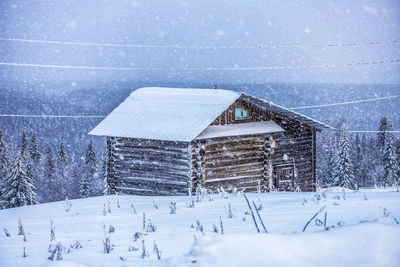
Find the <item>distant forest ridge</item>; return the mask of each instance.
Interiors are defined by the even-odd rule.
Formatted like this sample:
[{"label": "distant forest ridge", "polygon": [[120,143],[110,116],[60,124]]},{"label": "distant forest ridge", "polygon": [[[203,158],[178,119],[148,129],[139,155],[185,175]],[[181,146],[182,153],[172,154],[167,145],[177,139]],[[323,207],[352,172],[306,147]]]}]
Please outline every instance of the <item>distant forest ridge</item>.
[{"label": "distant forest ridge", "polygon": [[[134,90],[141,87],[158,86],[162,87],[199,88],[213,88],[214,84],[195,83],[129,82],[89,82],[39,83],[33,84],[20,82],[14,83],[3,81],[0,85],[0,114],[22,114],[107,115],[118,105]],[[226,89],[245,92],[289,108],[294,107],[342,102],[396,95],[400,94],[400,85],[362,84],[288,84],[282,83],[246,84],[215,84],[220,89]],[[99,118],[24,118],[0,117],[0,126],[4,132],[5,139],[14,146],[18,146],[19,139],[23,130],[29,137],[33,131],[37,134],[39,146],[44,150],[47,145],[57,149],[60,142],[64,141],[71,155],[82,155],[90,139],[95,140],[97,150],[102,152],[103,138],[89,136],[87,133],[103,119]],[[339,122],[346,122],[349,130],[376,130],[380,119],[385,116],[393,121],[394,129],[400,129],[400,98],[347,105],[299,110],[296,111],[336,127]]]}]

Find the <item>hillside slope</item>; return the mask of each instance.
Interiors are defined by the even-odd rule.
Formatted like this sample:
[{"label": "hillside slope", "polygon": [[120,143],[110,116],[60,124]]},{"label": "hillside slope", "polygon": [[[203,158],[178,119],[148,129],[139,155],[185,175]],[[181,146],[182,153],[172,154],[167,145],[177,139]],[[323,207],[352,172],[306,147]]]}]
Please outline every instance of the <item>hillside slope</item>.
[{"label": "hillside slope", "polygon": [[[268,263],[273,266],[302,266],[332,266],[336,264],[343,266],[398,266],[400,262],[398,257],[400,232],[400,227],[392,216],[400,217],[400,194],[391,189],[387,190],[376,190],[372,189],[355,192],[346,192],[344,201],[342,190],[336,192],[326,192],[326,199],[322,194],[306,193],[284,193],[248,194],[248,199],[263,207],[260,213],[269,235],[257,234],[248,206],[243,196],[229,194],[226,199],[221,195],[205,196],[201,202],[194,202],[195,208],[188,207],[189,197],[149,197],[125,195],[119,196],[120,209],[115,196],[105,196],[71,201],[72,207],[67,212],[65,202],[59,202],[9,209],[0,211],[0,227],[7,229],[11,236],[7,237],[3,231],[0,236],[0,266],[193,266],[262,266]],[[51,261],[47,259],[50,255],[49,244],[56,245],[59,241],[64,248],[62,262]],[[317,225],[315,220],[311,221],[304,233],[302,231],[307,221],[323,206],[327,207],[315,218],[324,221],[324,212],[327,211],[327,221],[328,231],[324,231],[322,226]],[[150,258],[141,259],[142,245],[140,240],[134,242],[135,232],[144,232],[143,239]],[[106,229],[106,236],[110,236],[111,244],[113,249],[110,254],[103,254],[103,241],[105,237],[103,225]],[[150,220],[156,227],[156,232],[146,232],[143,228],[143,213],[145,213],[147,230]],[[55,223],[55,240],[50,242],[50,219]],[[153,252],[154,241],[162,252],[160,262]],[[18,222],[19,218],[23,224],[26,240],[18,232]],[[176,214],[170,214],[170,201],[176,202]],[[70,248],[77,240],[83,247],[79,249]],[[388,209],[392,214],[384,218],[384,208]],[[220,218],[222,219],[224,234],[220,233]],[[110,224],[115,228],[115,232],[109,233]],[[228,217],[230,204],[233,218]],[[24,246],[28,257],[22,257]],[[130,246],[139,249],[136,251],[129,251]],[[262,231],[261,223],[257,218],[258,225]],[[213,224],[219,232],[215,234]],[[107,212],[109,202],[111,213]],[[106,216],[102,214],[105,205]],[[199,230],[203,226],[203,233]]]}]

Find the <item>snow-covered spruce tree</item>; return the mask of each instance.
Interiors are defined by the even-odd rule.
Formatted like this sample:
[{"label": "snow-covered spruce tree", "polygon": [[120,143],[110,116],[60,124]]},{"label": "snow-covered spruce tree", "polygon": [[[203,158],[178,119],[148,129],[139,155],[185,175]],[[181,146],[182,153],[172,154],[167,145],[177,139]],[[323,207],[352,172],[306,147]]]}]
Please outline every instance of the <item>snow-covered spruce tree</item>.
[{"label": "snow-covered spruce tree", "polygon": [[377,136],[377,145],[379,149],[383,150],[384,148],[386,136],[386,133],[388,128],[388,124],[387,117],[382,117],[379,123],[379,126]]},{"label": "snow-covered spruce tree", "polygon": [[82,179],[81,179],[79,195],[81,198],[85,198],[89,197],[90,194],[89,189],[90,186],[89,181],[89,176],[86,172],[82,174]]},{"label": "snow-covered spruce tree", "polygon": [[[2,180],[3,182],[6,177],[8,168],[9,168],[9,164],[10,156],[5,142],[3,137],[3,133],[1,129],[0,127],[0,190],[1,188]],[[0,191],[0,200],[1,198],[1,189]]]},{"label": "snow-covered spruce tree", "polygon": [[57,175],[56,166],[54,158],[53,150],[49,147],[48,147],[45,158],[44,162],[43,173],[43,182],[45,187],[44,198],[47,201],[55,201],[60,200],[63,198],[61,192],[61,190]]},{"label": "snow-covered spruce tree", "polygon": [[353,166],[350,159],[349,147],[349,143],[346,126],[343,125],[339,141],[337,157],[337,169],[336,176],[334,182],[334,186],[340,186],[345,187],[351,189],[356,189],[357,187],[354,176],[353,171]]},{"label": "snow-covered spruce tree", "polygon": [[27,134],[23,131],[21,135],[20,146],[20,153],[22,157],[23,161],[26,157],[28,152],[27,147],[28,149],[28,143],[26,135]]},{"label": "snow-covered spruce tree", "polygon": [[396,153],[397,165],[396,176],[397,180],[395,182],[398,188],[400,185],[400,137],[397,141],[396,149]]},{"label": "snow-covered spruce tree", "polygon": [[30,157],[35,164],[39,164],[41,158],[41,154],[40,153],[39,148],[36,141],[36,135],[34,132],[32,135],[30,144],[29,149],[29,153]]},{"label": "snow-covered spruce tree", "polygon": [[84,198],[90,196],[95,195],[98,193],[96,187],[96,181],[98,176],[97,171],[97,159],[96,152],[95,150],[93,141],[91,140],[86,150],[85,160],[84,165],[84,172],[82,175],[81,185],[80,192],[80,196]]},{"label": "snow-covered spruce tree", "polygon": [[39,150],[39,148],[37,144],[36,134],[32,133],[31,139],[28,149],[27,147],[26,155],[24,159],[25,167],[26,165],[27,174],[35,183],[38,189],[37,194],[38,192],[38,197],[41,198],[43,186],[42,185],[42,180],[38,178],[41,177],[41,158],[42,156]]},{"label": "snow-covered spruce tree", "polygon": [[354,148],[352,149],[353,153],[352,161],[354,166],[354,172],[355,180],[359,186],[360,185],[362,184],[362,170],[364,166],[363,161],[363,152],[361,146],[361,141],[359,136],[357,133],[354,144]]},{"label": "snow-covered spruce tree", "polygon": [[2,187],[2,206],[5,208],[9,208],[27,205],[37,204],[35,189],[36,189],[33,182],[27,175],[24,169],[22,161],[22,155],[20,154],[15,160],[11,167],[5,180]]},{"label": "snow-covered spruce tree", "polygon": [[335,176],[336,178],[337,166],[337,162],[336,149],[333,141],[330,138],[329,145],[327,159],[325,172],[324,177],[325,175],[326,186],[331,186],[334,184]]},{"label": "snow-covered spruce tree", "polygon": [[109,164],[108,151],[109,153],[109,148],[107,144],[106,144],[104,148],[102,161],[103,160],[102,164],[101,175],[103,179],[104,183],[104,192],[103,190],[104,195],[112,195],[116,193],[116,184],[115,180],[108,177],[109,167],[108,162]]},{"label": "snow-covered spruce tree", "polygon": [[63,191],[64,195],[69,195],[67,196],[71,197],[70,193],[68,193],[72,191],[72,182],[69,175],[68,162],[68,160],[65,146],[63,142],[61,142],[60,147],[58,151],[57,158],[57,165],[58,179],[60,180],[60,184],[62,184],[64,189]]},{"label": "snow-covered spruce tree", "polygon": [[384,173],[381,186],[386,186],[389,184],[396,183],[396,182],[398,178],[397,176],[398,164],[396,156],[394,149],[394,138],[393,133],[389,132],[393,130],[393,128],[391,120],[387,120],[387,130],[386,132],[384,141],[385,141],[383,153],[383,159]]},{"label": "snow-covered spruce tree", "polygon": [[72,183],[71,186],[69,193],[69,194],[71,197],[72,198],[80,198],[81,196],[80,192],[82,179],[83,171],[83,164],[82,159],[78,159],[77,162],[72,161],[70,171]]},{"label": "snow-covered spruce tree", "polygon": [[372,167],[370,163],[370,157],[367,144],[367,140],[365,134],[363,134],[361,140],[360,144],[361,154],[361,158],[362,158],[359,171],[359,178],[358,183],[359,181],[359,186],[368,186],[372,184],[373,185],[372,179],[369,170]]}]

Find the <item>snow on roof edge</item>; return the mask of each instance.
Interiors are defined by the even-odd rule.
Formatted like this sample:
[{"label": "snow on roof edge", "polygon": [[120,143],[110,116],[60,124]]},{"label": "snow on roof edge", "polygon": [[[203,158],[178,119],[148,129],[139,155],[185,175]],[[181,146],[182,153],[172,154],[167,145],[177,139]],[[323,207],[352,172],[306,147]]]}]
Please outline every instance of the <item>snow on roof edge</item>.
[{"label": "snow on roof edge", "polygon": [[284,112],[288,113],[293,116],[294,119],[301,121],[314,127],[318,130],[323,131],[321,130],[337,131],[337,129],[333,127],[314,119],[285,107],[266,100],[265,99],[256,97],[247,93],[242,93],[242,95],[246,96],[253,99],[257,99],[271,107],[273,107],[277,109],[275,112],[279,113],[280,110],[282,114],[288,115]]},{"label": "snow on roof edge", "polygon": [[254,135],[268,133],[283,132],[285,130],[273,121],[269,120],[270,121],[262,121],[243,123],[223,125],[210,125],[199,134],[194,140],[199,140],[212,138],[225,137],[229,137],[245,135]]}]

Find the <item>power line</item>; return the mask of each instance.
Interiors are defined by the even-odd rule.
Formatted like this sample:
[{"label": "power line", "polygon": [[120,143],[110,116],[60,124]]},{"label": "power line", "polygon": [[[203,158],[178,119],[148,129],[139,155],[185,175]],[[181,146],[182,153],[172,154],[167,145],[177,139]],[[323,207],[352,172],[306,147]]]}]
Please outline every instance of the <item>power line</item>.
[{"label": "power line", "polygon": [[336,103],[326,104],[317,105],[307,106],[297,107],[289,108],[293,110],[300,109],[306,109],[313,108],[326,107],[342,105],[346,105],[351,104],[369,102],[376,101],[388,99],[391,99],[400,97],[400,95],[396,95],[392,96],[380,97],[378,98],[368,99],[352,101]]},{"label": "power line", "polygon": [[0,117],[14,117],[33,118],[103,118],[107,116],[101,115],[44,115],[26,114],[0,114]]},{"label": "power line", "polygon": [[0,62],[0,65],[8,66],[23,67],[53,68],[74,69],[102,70],[122,70],[126,71],[133,70],[158,71],[214,71],[237,70],[283,70],[304,69],[327,68],[332,68],[354,66],[360,66],[381,64],[396,63],[400,63],[400,58],[395,60],[387,60],[368,62],[345,63],[337,64],[307,65],[279,66],[253,67],[206,67],[196,68],[174,67],[115,67],[93,66],[83,66],[61,65],[37,64],[24,63],[4,62]]},{"label": "power line", "polygon": [[400,133],[400,130],[385,131],[369,130],[351,130],[346,132],[359,133],[379,133],[383,132],[390,133]]},{"label": "power line", "polygon": [[312,48],[335,47],[364,46],[385,45],[396,45],[400,44],[400,40],[390,41],[362,42],[344,43],[318,44],[298,44],[276,45],[266,45],[244,46],[210,46],[188,45],[162,45],[140,44],[128,44],[106,43],[82,42],[57,41],[47,40],[26,39],[14,38],[0,38],[0,40],[7,41],[34,43],[58,44],[67,45],[95,46],[114,47],[121,47],[144,48],[161,48],[184,49],[267,49],[290,48]]},{"label": "power line", "polygon": [[[45,115],[25,114],[0,114],[0,117],[7,117],[28,118],[71,118],[75,119],[88,118],[104,118],[107,116],[103,115]],[[385,131],[371,130],[350,130],[346,132],[355,133],[376,133],[383,132],[396,133],[400,133],[400,130]]]}]

